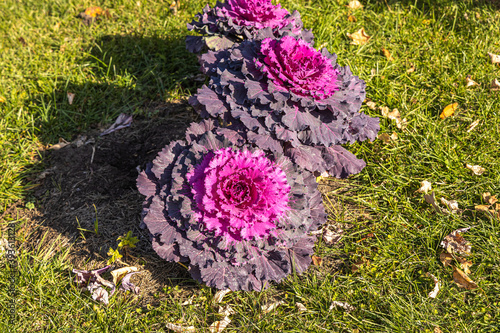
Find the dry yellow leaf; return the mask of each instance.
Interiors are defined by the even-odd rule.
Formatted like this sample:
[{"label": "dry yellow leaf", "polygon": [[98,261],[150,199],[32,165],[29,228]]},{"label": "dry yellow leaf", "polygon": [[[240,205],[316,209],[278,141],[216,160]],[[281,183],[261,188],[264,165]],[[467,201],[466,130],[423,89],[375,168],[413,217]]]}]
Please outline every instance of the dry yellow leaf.
[{"label": "dry yellow leaf", "polygon": [[471,75],[468,75],[466,78],[466,87],[471,87],[479,85],[479,84],[472,79]]},{"label": "dry yellow leaf", "polygon": [[192,332],[196,332],[196,328],[193,326],[191,326],[187,327],[171,323],[167,323],[166,326],[169,330],[171,330],[175,332],[182,333]]},{"label": "dry yellow leaf", "polygon": [[377,138],[383,142],[384,144],[388,144],[389,143],[391,139],[389,135],[386,133],[381,133],[383,134],[379,134]]},{"label": "dry yellow leaf", "polygon": [[103,14],[103,10],[101,7],[97,6],[94,6],[90,7],[85,10],[85,14],[93,18],[94,18],[98,15],[102,15]]},{"label": "dry yellow leaf", "polygon": [[456,284],[460,287],[465,289],[470,290],[478,288],[477,284],[473,281],[470,278],[470,277],[457,267],[453,267],[454,270],[453,275],[453,279]]},{"label": "dry yellow leaf", "polygon": [[432,274],[427,272],[427,276],[432,277],[435,283],[435,287],[434,287],[433,291],[432,291],[428,294],[429,298],[435,298],[437,295],[440,289],[440,281]]},{"label": "dry yellow leaf", "polygon": [[490,57],[491,63],[493,64],[500,63],[500,55],[497,55],[492,53],[488,53],[488,54]]},{"label": "dry yellow leaf", "polygon": [[393,132],[390,137],[391,140],[396,141],[398,138],[398,136],[396,132]]},{"label": "dry yellow leaf", "polygon": [[135,272],[139,270],[137,269],[139,268],[132,266],[128,267],[125,267],[111,271],[111,274],[113,278],[113,282],[116,286],[121,279],[123,277],[127,274],[131,272]]},{"label": "dry yellow leaf", "polygon": [[449,105],[448,105],[445,107],[440,115],[440,118],[443,119],[451,116],[454,115],[455,112],[458,107],[458,103],[453,103]]},{"label": "dry yellow leaf", "polygon": [[371,36],[370,36],[365,32],[364,28],[362,28],[352,34],[348,33],[347,32],[347,36],[351,38],[353,40],[351,43],[351,44],[356,45],[362,45],[366,43],[367,43]]},{"label": "dry yellow leaf", "polygon": [[348,21],[352,22],[356,22],[357,21],[355,17],[352,15],[348,15]]},{"label": "dry yellow leaf", "polygon": [[498,200],[495,195],[492,196],[490,192],[486,192],[482,194],[483,200],[491,205],[492,205],[499,201]]},{"label": "dry yellow leaf", "polygon": [[384,55],[387,59],[389,61],[393,61],[394,59],[388,50],[384,48],[382,48],[382,51]]},{"label": "dry yellow leaf", "polygon": [[6,101],[6,99],[2,96],[0,96],[0,103],[5,103]]},{"label": "dry yellow leaf", "polygon": [[415,65],[414,67],[413,63],[407,71],[408,74],[414,72],[415,70]]},{"label": "dry yellow leaf", "polygon": [[352,1],[351,0],[347,6],[348,7],[352,9],[359,9],[363,8],[363,6],[359,1],[355,0]]},{"label": "dry yellow leaf", "polygon": [[451,262],[453,261],[453,257],[450,253],[444,252],[443,251],[440,255],[440,260],[442,263],[444,267],[450,266],[451,268]]},{"label": "dry yellow leaf", "polygon": [[474,165],[466,164],[466,168],[470,169],[476,175],[482,175],[486,170],[486,169],[478,165]]},{"label": "dry yellow leaf", "polygon": [[490,206],[488,205],[476,205],[475,208],[476,211],[489,212],[489,210]]}]

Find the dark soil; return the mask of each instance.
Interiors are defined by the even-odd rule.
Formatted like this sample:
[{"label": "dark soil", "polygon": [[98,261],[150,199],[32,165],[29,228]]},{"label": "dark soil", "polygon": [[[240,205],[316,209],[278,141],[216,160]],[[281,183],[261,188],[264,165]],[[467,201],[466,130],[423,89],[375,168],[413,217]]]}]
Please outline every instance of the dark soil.
[{"label": "dark soil", "polygon": [[[136,189],[136,180],[139,170],[143,169],[148,162],[152,161],[160,150],[172,140],[183,139],[186,129],[191,122],[196,120],[194,112],[184,101],[177,103],[157,103],[149,106],[153,118],[135,117],[131,126],[101,137],[98,130],[76,138],[71,144],[57,150],[47,150],[43,152],[46,170],[38,175],[38,186],[34,192],[37,209],[29,211],[18,206],[11,207],[5,214],[21,216],[30,222],[21,231],[28,238],[24,245],[34,247],[42,239],[42,235],[48,232],[44,240],[48,243],[60,235],[57,246],[62,248],[69,244],[73,244],[68,259],[70,266],[79,269],[93,269],[105,266],[109,257],[107,254],[110,248],[116,249],[119,241],[116,239],[129,231],[140,240],[115,266],[138,266],[143,273],[134,275],[132,281],[141,287],[143,303],[154,303],[152,296],[166,285],[196,285],[184,268],[174,263],[169,263],[159,258],[151,248],[148,232],[139,228],[143,197]],[[98,228],[95,234],[95,223],[96,219]]]}]

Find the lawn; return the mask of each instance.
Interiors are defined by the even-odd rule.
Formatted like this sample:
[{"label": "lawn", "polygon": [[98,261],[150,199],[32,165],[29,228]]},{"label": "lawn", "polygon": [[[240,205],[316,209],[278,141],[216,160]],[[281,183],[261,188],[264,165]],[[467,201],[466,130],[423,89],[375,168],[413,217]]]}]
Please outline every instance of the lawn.
[{"label": "lawn", "polygon": [[[349,9],[347,0],[279,1],[285,9],[300,11],[305,27],[313,29],[316,47],[325,47],[367,83],[367,98],[361,110],[381,120],[380,140],[353,144],[348,149],[368,163],[361,173],[342,180],[320,179],[331,227],[344,230],[340,241],[332,245],[319,238],[315,255],[323,260],[300,276],[294,275],[262,292],[236,292],[226,295],[220,305],[213,302],[215,290],[194,282],[180,265],[162,263],[151,248],[144,231],[139,230],[142,197],[134,190],[135,166],[143,167],[169,140],[181,138],[186,125],[197,118],[185,100],[201,86],[196,56],[185,51],[186,24],[206,4],[200,0],[179,1],[176,11],[165,1],[21,1],[7,0],[0,2],[0,239],[8,239],[9,224],[17,227],[16,324],[9,324],[11,265],[3,254],[0,259],[0,330],[55,332],[164,332],[167,322],[208,332],[210,324],[223,318],[218,312],[218,305],[229,306],[235,311],[225,332],[496,332],[500,330],[500,211],[478,211],[474,206],[487,204],[485,193],[500,196],[500,90],[490,85],[500,77],[500,65],[493,64],[487,53],[500,54],[500,14],[496,1],[408,0],[362,0],[363,9]],[[112,297],[108,306],[94,301],[74,285],[72,268],[93,268],[106,265],[108,248],[117,248],[117,238],[130,230],[140,241],[117,265],[137,265],[144,273],[133,278],[142,291],[138,296],[121,292]],[[454,283],[452,267],[443,267],[440,242],[453,230],[474,226],[462,235],[471,245],[469,276],[478,286],[469,290]],[[111,125],[121,112],[135,116],[133,126],[101,138],[95,134]],[[76,15],[95,4],[110,12],[89,27]],[[429,181],[441,210],[435,210],[418,190],[423,180]],[[371,38],[363,45],[352,45],[349,35],[363,28]],[[100,179],[83,186],[89,171],[83,168],[89,160]],[[459,104],[452,116],[440,118],[443,109],[453,103]],[[457,200],[458,210],[452,212],[439,199]],[[436,298],[428,297],[435,285],[431,273],[441,282]],[[465,165],[479,165],[486,171],[478,176]],[[49,148],[65,140],[74,143],[57,151]],[[266,312],[260,307],[282,301],[276,309]],[[396,108],[401,114],[397,120],[386,115]],[[91,140],[88,144],[77,147],[77,140]],[[344,302],[350,306],[332,306],[332,302]],[[478,84],[468,87],[467,76]],[[75,94],[71,104],[67,93]],[[461,267],[454,259],[452,266]]]}]

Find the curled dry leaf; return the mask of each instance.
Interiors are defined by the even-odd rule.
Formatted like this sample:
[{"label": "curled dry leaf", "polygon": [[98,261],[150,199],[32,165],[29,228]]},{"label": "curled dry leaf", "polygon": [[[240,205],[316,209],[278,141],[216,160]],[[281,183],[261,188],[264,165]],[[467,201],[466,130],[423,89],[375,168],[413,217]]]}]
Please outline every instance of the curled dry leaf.
[{"label": "curled dry leaf", "polygon": [[101,133],[100,136],[103,136],[111,133],[117,130],[119,130],[130,126],[132,122],[132,115],[127,115],[123,113],[121,113],[117,118],[115,122],[106,130]]},{"label": "curled dry leaf", "polygon": [[500,63],[500,55],[497,55],[492,53],[488,53],[489,56],[492,64],[495,64]]},{"label": "curled dry leaf", "polygon": [[356,22],[358,20],[354,17],[356,16],[350,15],[348,15],[348,21],[352,22]]},{"label": "curled dry leaf", "polygon": [[467,132],[471,132],[473,130],[479,125],[480,121],[481,120],[477,120],[475,121],[469,125],[469,127],[467,131]]},{"label": "curled dry leaf", "polygon": [[442,197],[440,200],[443,205],[447,206],[448,210],[452,213],[457,213],[455,212],[459,211],[458,204],[458,202],[454,200],[450,200],[450,201]]},{"label": "curled dry leaf", "polygon": [[398,138],[398,136],[396,132],[393,132],[390,137],[391,140],[396,141]]},{"label": "curled dry leaf", "polygon": [[385,144],[388,144],[391,140],[390,136],[386,133],[381,133],[383,134],[380,134],[376,137],[380,140]]},{"label": "curled dry leaf", "polygon": [[470,169],[475,175],[482,175],[486,170],[486,169],[478,165],[474,165],[466,164],[466,168]]},{"label": "curled dry leaf", "polygon": [[495,77],[492,82],[490,88],[492,91],[496,91],[500,89],[500,82]]},{"label": "curled dry leaf", "polygon": [[490,212],[490,205],[476,205],[475,208],[476,211],[489,212]]},{"label": "curled dry leaf", "polygon": [[436,298],[437,295],[440,289],[440,282],[433,274],[429,273],[427,273],[427,276],[432,277],[435,283],[435,287],[434,287],[433,291],[432,291],[428,294],[429,298]]},{"label": "curled dry leaf", "polygon": [[75,95],[74,93],[68,92],[67,93],[68,102],[71,106],[72,105]]},{"label": "curled dry leaf", "polygon": [[466,78],[466,87],[471,87],[479,85],[479,84],[472,79],[471,75],[468,75]]},{"label": "curled dry leaf", "polygon": [[96,287],[98,288],[93,288],[92,293],[92,297],[95,301],[104,303],[106,305],[110,304],[109,303],[109,295],[107,291],[107,290],[102,287]]},{"label": "curled dry leaf", "polygon": [[415,192],[423,193],[427,194],[428,192],[432,191],[432,186],[430,182],[426,180],[425,180],[420,183],[421,185],[421,187]]},{"label": "curled dry leaf", "polygon": [[177,333],[181,333],[196,332],[196,330],[194,326],[191,326],[187,327],[175,324],[169,323],[166,324],[167,329],[171,330]]},{"label": "curled dry leaf", "polygon": [[298,311],[301,312],[307,311],[307,309],[304,304],[300,303],[301,302],[296,302],[296,306]]},{"label": "curled dry leaf", "polygon": [[216,304],[220,303],[227,294],[231,292],[231,290],[229,289],[224,289],[226,290],[221,290],[217,291],[213,298],[213,303]]},{"label": "curled dry leaf", "polygon": [[473,227],[466,227],[468,228],[463,228],[455,230],[445,237],[440,244],[448,253],[452,254],[454,253],[466,256],[470,254],[471,248],[471,244],[462,237],[460,233],[466,232]]},{"label": "curled dry leaf", "polygon": [[347,36],[351,38],[352,40],[351,44],[356,45],[363,45],[368,42],[368,40],[372,37],[365,32],[364,28],[362,28],[352,34],[348,33],[347,32]]},{"label": "curled dry leaf", "polygon": [[362,258],[361,260],[357,262],[352,264],[351,269],[352,273],[354,273],[360,269],[363,265],[367,267],[370,266],[370,261],[367,259],[363,257]]},{"label": "curled dry leaf", "polygon": [[113,278],[113,282],[116,286],[120,280],[127,274],[131,272],[135,272],[138,271],[138,268],[133,266],[128,266],[130,267],[125,267],[111,271],[111,274]]},{"label": "curled dry leaf", "polygon": [[231,320],[227,315],[223,320],[219,321],[216,321],[209,326],[209,329],[210,333],[219,333],[221,332],[230,324]]},{"label": "curled dry leaf", "polygon": [[52,145],[47,148],[50,150],[58,150],[70,144],[70,143],[63,139],[64,138],[59,138],[59,142],[56,144]]},{"label": "curled dry leaf", "polygon": [[409,69],[408,68],[406,72],[409,74],[415,71],[415,66],[412,64]]},{"label": "curled dry leaf", "polygon": [[130,272],[123,277],[122,282],[120,289],[121,290],[127,291],[131,291],[135,293],[135,294],[139,294],[140,290],[140,288],[139,287],[134,285],[130,280],[130,279],[132,275],[140,273],[141,272]]},{"label": "curled dry leaf", "polygon": [[367,101],[366,104],[371,110],[376,110],[376,103],[372,101]]},{"label": "curled dry leaf", "polygon": [[453,267],[453,279],[456,284],[460,287],[465,289],[470,290],[478,288],[477,284],[473,281],[472,281],[468,275],[458,268],[457,267]]},{"label": "curled dry leaf", "polygon": [[359,9],[363,8],[363,6],[359,1],[355,0],[352,1],[351,0],[347,6],[348,7],[351,9]]},{"label": "curled dry leaf", "polygon": [[340,307],[344,309],[348,312],[355,310],[355,307],[345,302],[333,301],[329,308],[330,311],[334,309],[332,308],[339,307]]},{"label": "curled dry leaf", "polygon": [[446,267],[450,266],[451,268],[451,262],[453,261],[453,257],[450,253],[446,252],[442,252],[440,255],[440,260],[445,268]]},{"label": "curled dry leaf", "polygon": [[445,107],[440,115],[440,119],[444,119],[448,117],[453,116],[458,107],[458,103],[453,103],[451,104],[450,104]]},{"label": "curled dry leaf", "polygon": [[394,59],[391,54],[390,51],[386,50],[388,49],[382,48],[382,51],[384,55],[388,61],[393,61]]},{"label": "curled dry leaf", "polygon": [[279,301],[271,304],[261,306],[261,311],[265,313],[266,313],[270,312],[274,310],[281,305],[285,304],[285,302],[283,301]]},{"label": "curled dry leaf", "polygon": [[382,111],[382,116],[389,118],[387,119],[395,120],[397,128],[403,130],[407,127],[407,122],[406,118],[402,119],[400,113],[398,109],[394,108],[392,112],[390,112],[388,107],[380,107],[381,113]]},{"label": "curled dry leaf", "polygon": [[432,205],[435,210],[439,213],[447,213],[447,210],[440,207],[438,203],[436,203],[434,192],[429,193],[431,194],[424,194],[424,198],[427,203]]}]

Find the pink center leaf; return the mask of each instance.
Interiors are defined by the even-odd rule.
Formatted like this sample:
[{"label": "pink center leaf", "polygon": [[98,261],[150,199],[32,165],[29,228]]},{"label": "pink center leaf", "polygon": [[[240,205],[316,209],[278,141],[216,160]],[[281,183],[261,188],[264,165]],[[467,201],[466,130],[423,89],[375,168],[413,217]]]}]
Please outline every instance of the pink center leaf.
[{"label": "pink center leaf", "polygon": [[285,36],[279,40],[267,38],[262,41],[261,48],[261,52],[264,57],[260,60],[256,59],[255,64],[267,75],[269,80],[272,81],[278,90],[289,91],[301,97],[309,97],[315,100],[321,100],[329,97],[340,89],[336,83],[339,70],[334,68],[330,59],[324,56],[305,41],[289,36]]},{"label": "pink center leaf", "polygon": [[223,148],[206,155],[202,162],[187,176],[197,209],[196,216],[200,223],[203,223],[206,229],[213,232],[217,236],[222,236],[230,243],[239,242],[256,238],[263,238],[270,234],[276,227],[277,220],[284,217],[289,208],[288,202],[290,190],[285,173],[281,170],[279,166],[265,156],[264,152],[258,150],[253,153],[247,150],[239,151],[234,151],[230,148]]},{"label": "pink center leaf", "polygon": [[269,27],[274,28],[280,28],[289,23],[289,21],[284,19],[290,13],[285,9],[281,8],[281,4],[273,5],[270,0],[227,0],[221,11],[222,16],[232,19],[234,23],[240,26],[251,26],[260,29]]}]

